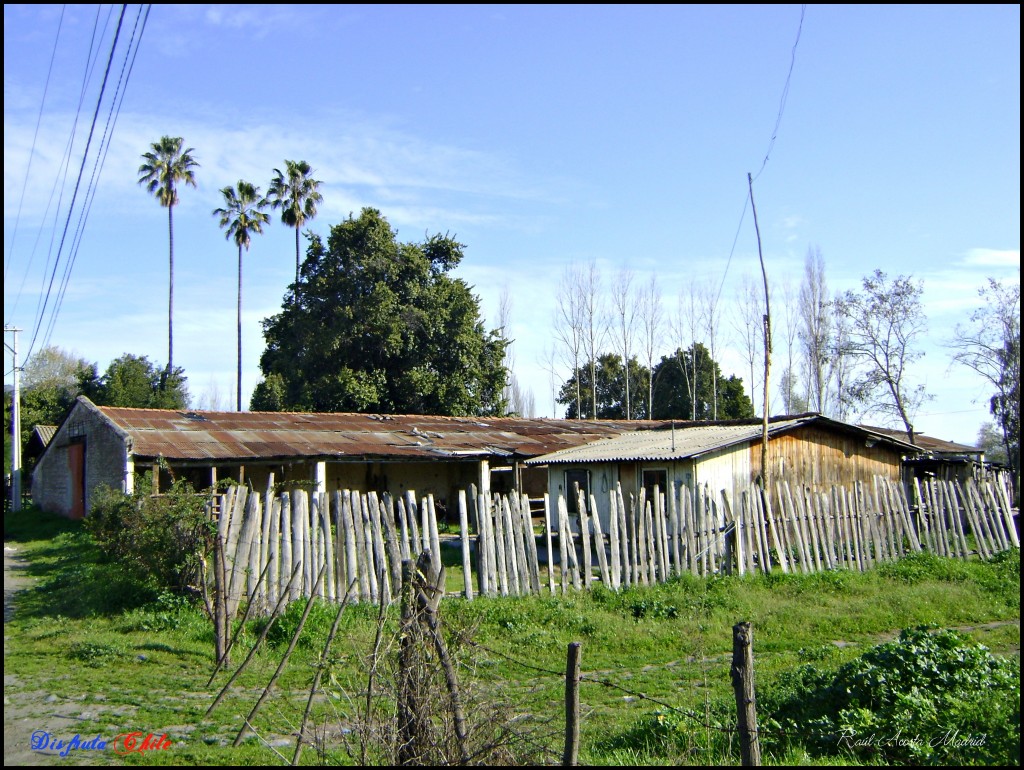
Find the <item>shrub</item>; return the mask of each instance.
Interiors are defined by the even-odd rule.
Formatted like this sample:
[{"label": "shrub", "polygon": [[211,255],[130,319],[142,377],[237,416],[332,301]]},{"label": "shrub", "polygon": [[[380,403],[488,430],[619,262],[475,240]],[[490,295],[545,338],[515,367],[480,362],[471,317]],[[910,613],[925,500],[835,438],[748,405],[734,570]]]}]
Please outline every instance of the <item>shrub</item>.
[{"label": "shrub", "polygon": [[148,485],[144,484],[131,496],[103,487],[97,489],[86,527],[107,559],[115,562],[146,586],[157,592],[167,589],[180,593],[194,593],[199,581],[201,566],[212,545],[216,527],[205,511],[205,497],[195,493],[187,482],[178,481],[166,494],[155,496],[149,494]]},{"label": "shrub", "polygon": [[1019,757],[1020,702],[1019,697],[1019,661],[996,658],[986,648],[953,631],[919,627],[902,631],[898,640],[877,646],[830,674],[805,664],[790,674],[783,683],[784,696],[761,700],[770,714],[766,732],[787,734],[819,755],[852,754],[865,761],[893,764],[1007,764]]}]

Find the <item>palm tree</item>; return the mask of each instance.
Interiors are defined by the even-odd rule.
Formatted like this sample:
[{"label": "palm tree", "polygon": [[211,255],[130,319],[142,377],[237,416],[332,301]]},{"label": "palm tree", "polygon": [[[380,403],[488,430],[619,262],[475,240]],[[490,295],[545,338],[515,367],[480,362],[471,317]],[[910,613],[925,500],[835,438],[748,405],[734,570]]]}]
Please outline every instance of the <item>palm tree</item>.
[{"label": "palm tree", "polygon": [[281,219],[284,224],[295,229],[295,248],[296,258],[295,289],[296,295],[298,290],[300,261],[299,240],[299,231],[305,222],[315,217],[317,213],[317,207],[322,201],[322,196],[318,190],[321,182],[312,178],[313,170],[306,161],[295,161],[285,160],[286,172],[274,168],[274,176],[268,189],[268,199],[273,209],[282,208]]},{"label": "palm tree", "polygon": [[237,411],[242,411],[242,344],[241,329],[243,247],[248,251],[252,234],[261,234],[265,223],[269,222],[269,216],[261,210],[269,204],[260,194],[259,188],[240,179],[237,184],[237,191],[229,185],[221,190],[224,200],[224,207],[215,209],[213,214],[220,217],[220,226],[226,229],[225,238],[233,238],[238,247],[237,346]]},{"label": "palm tree", "polygon": [[168,362],[166,371],[168,376],[173,372],[173,285],[174,263],[173,236],[173,207],[179,203],[177,187],[180,182],[196,187],[196,183],[193,169],[200,166],[192,155],[194,148],[182,149],[183,138],[163,136],[159,141],[151,145],[152,150],[142,155],[144,162],[138,169],[139,178],[138,183],[146,186],[147,191],[156,197],[161,206],[168,208],[169,242]]}]

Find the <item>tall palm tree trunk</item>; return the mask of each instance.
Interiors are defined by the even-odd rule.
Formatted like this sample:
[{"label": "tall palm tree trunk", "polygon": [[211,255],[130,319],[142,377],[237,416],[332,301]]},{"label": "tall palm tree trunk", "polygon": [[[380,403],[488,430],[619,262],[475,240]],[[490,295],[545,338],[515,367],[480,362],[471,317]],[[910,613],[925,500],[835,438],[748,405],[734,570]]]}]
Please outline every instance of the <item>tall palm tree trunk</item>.
[{"label": "tall palm tree trunk", "polygon": [[239,244],[238,265],[238,288],[237,311],[237,373],[236,390],[237,404],[236,411],[242,411],[242,324],[241,317],[242,305],[243,265],[242,246]]},{"label": "tall palm tree trunk", "polygon": [[167,377],[169,378],[173,371],[173,326],[174,264],[173,239],[173,206],[168,206],[169,226],[169,288],[168,311],[168,352]]},{"label": "tall palm tree trunk", "polygon": [[295,285],[294,296],[298,296],[298,290],[300,266],[300,251],[299,230],[299,226],[296,224],[295,231],[296,266],[295,277]]}]

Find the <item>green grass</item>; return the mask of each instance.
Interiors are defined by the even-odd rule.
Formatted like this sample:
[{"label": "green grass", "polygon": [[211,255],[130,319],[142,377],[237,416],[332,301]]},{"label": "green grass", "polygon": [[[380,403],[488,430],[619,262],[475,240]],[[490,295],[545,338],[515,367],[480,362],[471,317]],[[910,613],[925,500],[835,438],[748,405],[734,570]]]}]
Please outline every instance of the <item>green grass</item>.
[{"label": "green grass", "polygon": [[[475,642],[464,647],[459,682],[488,701],[506,703],[534,733],[532,740],[544,749],[531,760],[561,761],[566,647],[571,642],[582,642],[581,763],[603,765],[738,764],[738,747],[730,732],[735,709],[730,680],[733,623],[752,621],[758,687],[768,687],[804,662],[838,666],[905,628],[923,624],[963,628],[998,654],[1019,655],[1019,551],[985,562],[918,556],[863,574],[848,572],[699,579],[686,575],[662,585],[613,591],[600,587],[566,595],[443,601],[441,615],[448,629]],[[251,666],[209,720],[204,712],[228,676],[222,672],[211,687],[213,633],[203,612],[174,596],[141,589],[101,556],[79,524],[30,510],[5,516],[5,541],[27,559],[34,586],[19,595],[16,614],[6,629],[6,670],[18,679],[4,689],[8,699],[43,692],[64,710],[80,716],[76,731],[109,736],[132,729],[171,735],[173,749],[120,758],[104,751],[86,757],[94,762],[234,765],[279,763],[272,751],[251,738],[236,750],[229,745],[279,662],[303,609],[300,603],[290,607]],[[374,643],[378,609],[362,605],[346,607],[323,688],[330,694],[314,710],[319,724],[344,727],[365,708],[366,662]],[[323,603],[315,607],[290,664],[254,726],[289,759],[316,662],[336,610]],[[449,590],[461,590],[461,551],[445,548]],[[250,621],[232,658],[239,664],[260,631],[261,621]],[[657,737],[666,720],[682,724],[685,740],[668,746]],[[775,764],[817,764],[792,748],[785,756],[765,758]],[[385,648],[394,649],[397,606],[388,612]],[[354,762],[334,741],[329,758],[344,765]],[[306,750],[303,764],[318,763],[317,752]]]}]

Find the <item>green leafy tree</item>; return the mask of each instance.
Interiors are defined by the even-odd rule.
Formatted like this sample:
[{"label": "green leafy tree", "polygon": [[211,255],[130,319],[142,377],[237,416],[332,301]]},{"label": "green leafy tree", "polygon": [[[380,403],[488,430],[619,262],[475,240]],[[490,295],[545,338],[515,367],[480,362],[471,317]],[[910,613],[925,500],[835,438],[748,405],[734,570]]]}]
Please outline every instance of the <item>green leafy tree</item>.
[{"label": "green leafy tree", "polygon": [[[60,423],[74,404],[77,397],[96,377],[96,366],[56,346],[47,346],[37,351],[25,364],[21,392],[21,445],[25,447],[35,427],[39,425],[56,425]],[[12,398],[5,392],[5,414],[9,415],[12,407]],[[9,424],[5,435],[10,435]]]},{"label": "green leafy tree", "polygon": [[224,199],[224,206],[214,210],[213,214],[220,217],[220,226],[226,229],[225,238],[233,238],[238,248],[237,338],[237,354],[236,407],[237,411],[242,411],[242,324],[241,320],[243,284],[243,247],[248,251],[252,234],[262,234],[263,227],[269,220],[268,215],[262,211],[269,203],[260,194],[259,188],[240,179],[236,188],[229,186],[222,188],[221,193]]},{"label": "green leafy tree", "polygon": [[[577,380],[575,375],[564,383],[557,399],[559,403],[567,406],[566,419],[580,419],[578,404],[589,407],[596,402],[597,407],[596,415],[585,414],[584,418],[609,419],[646,419],[646,406],[642,403],[633,403],[629,418],[627,418],[627,404],[625,368],[619,354],[602,354],[594,366],[588,361],[578,369],[580,401],[577,397]],[[630,360],[629,375],[629,392],[643,392],[647,387],[649,371],[634,358]],[[595,400],[591,383],[591,372],[596,372],[597,387]]]},{"label": "green leafy tree", "polygon": [[103,375],[97,381],[87,385],[84,394],[99,405],[142,408],[177,409],[186,409],[190,401],[183,369],[179,367],[169,374],[146,357],[126,353],[111,363]]},{"label": "green leafy tree", "polygon": [[281,208],[281,221],[286,225],[295,229],[295,255],[296,259],[295,280],[296,291],[299,284],[300,274],[300,255],[299,232],[304,224],[316,216],[318,205],[322,203],[322,196],[319,191],[320,181],[313,178],[313,170],[307,162],[286,160],[284,172],[274,168],[274,175],[268,190],[268,200],[273,209]]},{"label": "green leafy tree", "polygon": [[1011,464],[1004,442],[1004,438],[1001,431],[991,422],[987,422],[980,425],[976,446],[985,452],[986,461],[1007,465]]},{"label": "green leafy tree", "polygon": [[671,356],[663,356],[653,371],[653,419],[714,420],[714,401],[716,383],[718,396],[718,419],[741,419],[755,417],[752,403],[744,391],[742,379],[732,375],[727,378],[723,376],[719,366],[702,343],[695,343],[685,350],[677,349]]},{"label": "green leafy tree", "polygon": [[1019,497],[1020,463],[1020,283],[1005,283],[989,278],[987,285],[978,291],[984,303],[972,313],[969,324],[957,326],[953,340],[947,344],[954,350],[953,361],[967,367],[986,380],[991,390],[990,409],[1001,432],[1004,454],[1012,467],[1016,493]]},{"label": "green leafy tree", "polygon": [[169,250],[168,352],[167,375],[173,375],[173,321],[174,265],[173,209],[179,202],[178,187],[181,183],[196,187],[194,169],[199,165],[193,156],[194,148],[182,149],[183,138],[164,136],[151,146],[151,150],[142,155],[143,161],[138,170],[139,177],[138,182],[146,187],[147,191],[156,197],[160,205],[168,209]]},{"label": "green leafy tree", "polygon": [[508,376],[502,362],[506,342],[496,331],[485,331],[480,315],[479,301],[465,282],[448,275],[462,260],[464,246],[447,235],[433,235],[421,243],[400,243],[387,220],[375,209],[368,208],[332,228],[327,243],[312,235],[301,277],[300,291],[278,313],[262,322],[267,346],[260,360],[264,379],[254,394],[253,409],[277,403],[290,410],[467,415],[499,415],[507,413],[503,395]]},{"label": "green leafy tree", "polygon": [[836,311],[850,323],[845,348],[840,353],[852,357],[861,367],[849,386],[848,392],[853,401],[863,406],[865,411],[896,417],[903,423],[909,440],[914,444],[913,417],[920,405],[929,398],[922,385],[912,386],[909,369],[924,354],[916,345],[927,329],[922,303],[923,285],[906,276],[898,276],[890,281],[884,272],[876,269],[873,274],[862,279],[862,292],[848,291],[835,301]]}]

